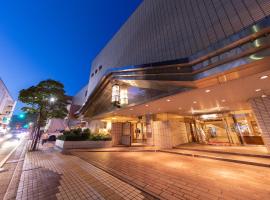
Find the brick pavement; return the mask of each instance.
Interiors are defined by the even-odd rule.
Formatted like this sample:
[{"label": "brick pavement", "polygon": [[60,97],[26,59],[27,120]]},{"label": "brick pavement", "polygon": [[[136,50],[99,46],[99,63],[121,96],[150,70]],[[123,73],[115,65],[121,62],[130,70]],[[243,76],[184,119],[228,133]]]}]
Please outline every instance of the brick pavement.
[{"label": "brick pavement", "polygon": [[39,151],[33,152],[28,152],[26,155],[22,173],[17,193],[17,199],[37,200],[42,199],[61,199],[65,200],[89,199],[108,199],[112,200],[131,199],[137,200],[144,199],[154,199],[151,196],[122,181],[77,157],[70,155],[65,155],[50,148],[44,148]]},{"label": "brick pavement", "polygon": [[95,165],[124,178],[133,183],[158,196],[162,199],[166,199],[170,200],[175,199],[237,199],[245,200],[249,199],[254,200],[266,200],[270,199],[270,168],[245,165],[201,158],[195,158],[158,152],[81,152],[73,150],[71,153]]}]

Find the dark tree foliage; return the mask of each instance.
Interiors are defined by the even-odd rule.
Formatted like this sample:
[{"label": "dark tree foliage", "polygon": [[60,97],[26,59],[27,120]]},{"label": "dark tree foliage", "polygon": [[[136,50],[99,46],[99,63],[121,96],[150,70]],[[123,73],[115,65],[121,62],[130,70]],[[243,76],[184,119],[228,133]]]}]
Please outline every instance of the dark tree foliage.
[{"label": "dark tree foliage", "polygon": [[49,80],[42,81],[35,86],[32,86],[26,89],[21,90],[19,94],[19,100],[27,105],[21,109],[28,114],[35,115],[37,116],[36,122],[35,122],[32,134],[32,139],[31,150],[36,150],[37,144],[41,137],[40,128],[45,125],[47,120],[53,118],[65,118],[68,112],[67,109],[68,99],[65,93],[63,84],[59,82],[54,80],[48,79]]}]

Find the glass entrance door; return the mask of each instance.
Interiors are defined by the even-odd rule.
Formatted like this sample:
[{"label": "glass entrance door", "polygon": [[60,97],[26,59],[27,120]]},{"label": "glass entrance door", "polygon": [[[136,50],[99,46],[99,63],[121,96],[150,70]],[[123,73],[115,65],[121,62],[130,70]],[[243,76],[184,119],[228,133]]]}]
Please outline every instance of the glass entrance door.
[{"label": "glass entrance door", "polygon": [[139,144],[143,144],[147,142],[146,131],[146,124],[143,122],[137,122],[135,125],[133,133],[133,138],[132,142],[135,143]]},{"label": "glass entrance door", "polygon": [[196,134],[197,132],[199,142],[204,144],[223,145],[228,145],[232,143],[233,143],[231,136],[230,137],[229,127],[227,126],[226,119],[222,114],[207,114],[203,115],[197,116],[195,118],[196,130]]}]

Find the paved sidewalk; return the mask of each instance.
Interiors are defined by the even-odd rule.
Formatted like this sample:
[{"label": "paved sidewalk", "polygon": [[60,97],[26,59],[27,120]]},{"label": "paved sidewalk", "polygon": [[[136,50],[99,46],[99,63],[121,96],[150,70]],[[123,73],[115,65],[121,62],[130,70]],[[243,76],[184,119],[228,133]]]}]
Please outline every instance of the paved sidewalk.
[{"label": "paved sidewalk", "polygon": [[139,200],[142,199],[153,199],[151,196],[116,178],[94,166],[84,161],[77,157],[70,155],[65,155],[50,148],[44,148],[39,151],[33,152],[28,152],[26,155],[22,173],[16,199],[35,200],[46,199],[50,200],[57,199],[69,200],[90,199],[108,199],[112,200],[131,199]]},{"label": "paved sidewalk", "polygon": [[131,182],[141,187],[145,190],[153,193],[160,198],[169,200],[180,199],[201,200],[199,199],[212,200],[219,200],[223,199],[234,200],[270,200],[270,169],[265,167],[260,167],[201,158],[196,158],[160,152],[85,152],[73,150],[72,154],[82,158],[92,164],[117,175],[127,179]]}]

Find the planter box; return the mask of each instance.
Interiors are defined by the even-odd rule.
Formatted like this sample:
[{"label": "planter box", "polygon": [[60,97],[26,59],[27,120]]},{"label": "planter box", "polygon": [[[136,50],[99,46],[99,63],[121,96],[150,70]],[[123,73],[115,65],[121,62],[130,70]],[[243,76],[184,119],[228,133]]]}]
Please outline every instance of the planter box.
[{"label": "planter box", "polygon": [[70,141],[56,140],[56,141],[55,145],[60,148],[63,149],[86,149],[103,148],[107,148],[112,147],[112,141]]}]

